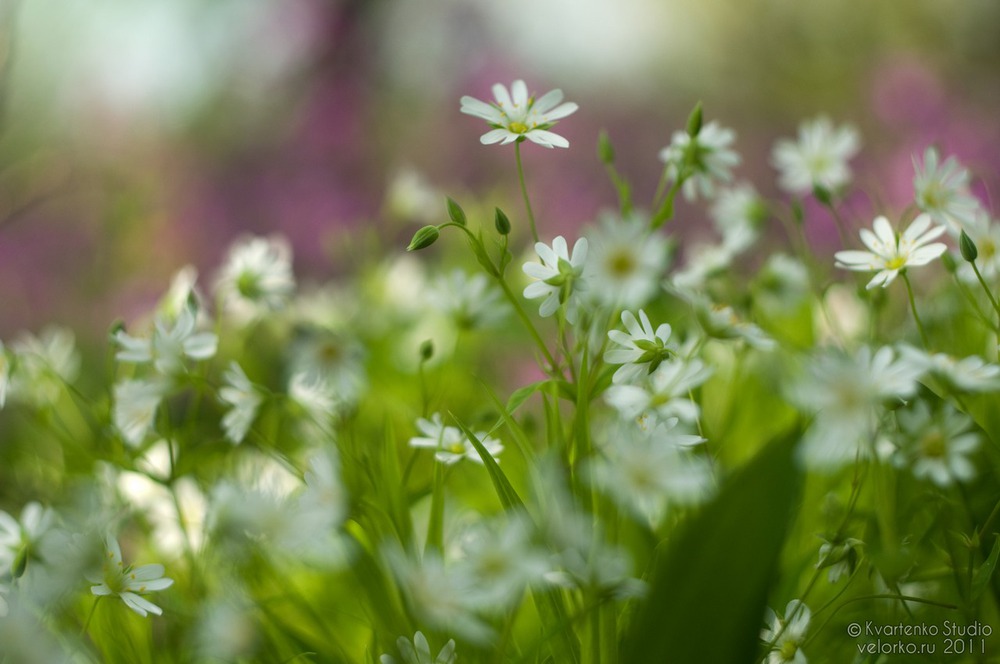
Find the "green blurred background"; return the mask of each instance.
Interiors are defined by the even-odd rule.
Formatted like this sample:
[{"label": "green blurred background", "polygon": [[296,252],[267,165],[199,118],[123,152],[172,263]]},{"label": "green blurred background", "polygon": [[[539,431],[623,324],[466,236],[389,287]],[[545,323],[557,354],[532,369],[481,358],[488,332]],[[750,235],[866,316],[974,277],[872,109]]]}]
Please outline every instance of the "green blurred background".
[{"label": "green blurred background", "polygon": [[[467,202],[477,194],[520,215],[511,149],[480,145],[481,122],[457,112],[462,94],[490,98],[490,84],[524,78],[536,93],[559,86],[582,110],[558,125],[571,149],[526,149],[526,168],[545,236],[574,231],[615,199],[594,153],[597,131],[606,127],[618,151],[621,170],[634,179],[639,200],[650,198],[660,171],[656,155],[699,99],[707,116],[735,129],[745,161],[738,175],[775,194],[768,154],[775,137],[794,135],[799,120],[822,113],[860,127],[866,150],[855,164],[864,193],[848,206],[860,218],[874,208],[900,214],[911,195],[911,155],[934,143],[971,167],[977,192],[989,201],[997,190],[1000,161],[1000,4],[994,0],[741,0],[505,0],[0,0],[0,339],[53,322],[72,325],[83,338],[101,340],[113,318],[138,316],[164,290],[174,270],[190,262],[208,282],[227,245],[242,233],[284,233],[294,244],[297,275],[305,282],[350,273],[358,261],[359,235],[379,236],[382,250],[400,251],[417,225],[442,216],[445,192]],[[678,220],[684,232],[698,234],[701,212],[681,207]]]}]

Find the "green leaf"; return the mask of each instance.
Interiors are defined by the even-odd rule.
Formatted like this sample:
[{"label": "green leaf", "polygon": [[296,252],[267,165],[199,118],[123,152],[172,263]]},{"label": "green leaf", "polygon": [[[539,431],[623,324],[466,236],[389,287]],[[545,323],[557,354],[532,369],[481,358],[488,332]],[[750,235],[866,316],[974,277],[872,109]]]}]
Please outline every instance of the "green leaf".
[{"label": "green leaf", "polygon": [[774,441],[723,485],[717,497],[682,527],[657,562],[650,593],[640,609],[624,647],[623,664],[658,662],[716,662],[729,664],[754,663],[758,658],[760,629],[789,523],[800,492],[800,475],[793,458],[793,446],[800,436],[797,430]]},{"label": "green leaf", "polygon": [[469,440],[479,455],[489,475],[495,490],[505,510],[519,509],[527,513],[525,505],[494,458],[471,430],[453,414],[449,414],[463,433]]},{"label": "green leaf", "polygon": [[991,553],[987,559],[976,571],[971,584],[971,599],[974,601],[979,599],[987,588],[994,574],[1000,554],[1000,536],[996,536]]},{"label": "green leaf", "polygon": [[447,210],[449,218],[452,222],[462,226],[467,226],[467,221],[466,214],[462,208],[455,200],[450,197],[447,197]]}]

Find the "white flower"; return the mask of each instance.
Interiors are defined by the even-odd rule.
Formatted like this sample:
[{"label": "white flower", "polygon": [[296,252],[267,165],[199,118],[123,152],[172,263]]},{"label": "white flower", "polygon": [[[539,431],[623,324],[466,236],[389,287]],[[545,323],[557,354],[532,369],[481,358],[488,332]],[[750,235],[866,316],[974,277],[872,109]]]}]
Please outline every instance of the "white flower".
[{"label": "white flower", "polygon": [[731,169],[740,163],[740,156],[728,147],[735,141],[735,131],[722,127],[713,121],[702,127],[696,136],[692,137],[687,131],[678,131],[673,134],[671,144],[660,151],[659,158],[666,164],[667,176],[675,182],[683,179],[683,194],[689,200],[694,200],[700,195],[711,198],[714,194],[716,183],[732,181]]},{"label": "white flower", "polygon": [[115,340],[122,348],[115,356],[120,361],[136,363],[152,363],[157,370],[165,375],[176,374],[184,369],[184,358],[199,360],[209,359],[215,355],[218,344],[218,337],[212,332],[195,332],[197,317],[194,307],[189,306],[183,308],[172,325],[160,315],[156,318],[153,332],[150,338],[138,338],[130,336],[123,330],[118,330],[115,335]]},{"label": "white flower", "polygon": [[688,397],[691,390],[705,382],[712,373],[712,369],[704,364],[699,358],[689,360],[677,359],[663,362],[641,385],[614,385],[605,392],[606,401],[615,408],[624,419],[639,418],[644,421],[651,417],[656,422],[667,422],[675,417],[685,422],[692,422],[698,419],[700,408]]},{"label": "white flower", "polygon": [[349,335],[317,326],[308,326],[296,331],[296,336],[289,350],[288,370],[290,375],[298,374],[308,381],[322,382],[331,396],[339,403],[347,405],[355,404],[361,397],[367,385],[367,376],[364,363],[365,357],[365,348]]},{"label": "white flower", "polygon": [[234,445],[242,442],[255,418],[262,399],[262,395],[246,375],[238,363],[234,361],[224,375],[225,384],[219,389],[219,399],[232,407],[223,417],[222,424],[226,436]]},{"label": "white flower", "polygon": [[117,596],[133,611],[144,617],[151,613],[162,616],[162,609],[139,595],[141,594],[166,589],[174,583],[172,579],[163,577],[164,567],[159,564],[144,565],[136,568],[124,565],[120,547],[115,537],[109,535],[105,541],[105,558],[102,575],[87,577],[90,581],[97,584],[91,587],[92,594],[99,596]]},{"label": "white flower", "polygon": [[311,376],[303,371],[292,375],[288,385],[288,398],[302,409],[307,417],[322,428],[327,429],[329,421],[338,411],[339,403],[335,395],[325,380],[317,376]]},{"label": "white flower", "polygon": [[0,577],[10,570],[9,566],[19,555],[24,556],[26,560],[37,556],[40,543],[51,527],[54,519],[54,513],[50,508],[46,508],[36,502],[30,502],[22,509],[20,521],[16,520],[5,511],[0,510]]},{"label": "white flower", "polygon": [[863,541],[853,538],[847,538],[838,543],[824,540],[819,550],[819,559],[816,565],[817,569],[828,568],[828,581],[836,584],[843,575],[853,573],[859,556],[858,550],[863,546]]},{"label": "white flower", "polygon": [[575,323],[580,291],[587,289],[584,272],[589,246],[586,238],[581,238],[576,241],[570,256],[566,241],[561,235],[554,239],[551,247],[541,242],[535,243],[535,250],[542,263],[527,262],[522,267],[525,274],[537,280],[526,287],[523,293],[524,297],[531,299],[545,298],[540,307],[539,314],[544,317],[550,316],[562,306],[566,306],[566,319],[571,323]]},{"label": "white flower", "polygon": [[250,236],[241,238],[230,247],[226,261],[216,279],[215,294],[223,299],[225,308],[239,319],[247,320],[266,312],[280,309],[285,305],[295,288],[295,282],[292,270],[291,248],[287,240],[278,236],[268,238]]},{"label": "white flower", "polygon": [[602,304],[618,308],[636,308],[645,305],[655,293],[668,259],[667,241],[664,236],[649,231],[647,221],[636,214],[622,219],[610,213],[602,217],[599,227],[588,233],[589,252],[585,272],[586,281],[591,288],[589,293],[592,299]]},{"label": "white flower", "polygon": [[870,457],[873,452],[872,446],[878,415],[883,404],[893,400],[898,401],[912,396],[918,387],[916,381],[923,371],[908,361],[896,358],[891,347],[883,347],[874,352],[868,347],[861,347],[853,357],[834,352],[821,353],[808,367],[808,376],[794,383],[788,394],[789,399],[805,410],[815,412],[815,419],[806,434],[799,452],[800,458],[808,469],[831,471],[858,460]]},{"label": "white flower", "polygon": [[924,152],[923,169],[915,156],[913,157],[915,202],[920,210],[930,215],[933,220],[948,227],[958,234],[960,229],[971,223],[982,212],[980,202],[969,190],[969,173],[952,157],[948,157],[943,163],[939,162],[939,154],[935,148],[930,147]]},{"label": "white flower", "polygon": [[724,243],[722,244],[696,244],[687,253],[685,267],[673,274],[670,281],[677,287],[688,289],[702,288],[711,277],[724,273],[731,265],[736,254],[733,247]]},{"label": "white flower", "polygon": [[[417,420],[417,428],[425,435],[411,438],[408,445],[417,448],[427,448],[436,450],[435,458],[440,462],[448,465],[453,464],[464,458],[483,464],[483,460],[469,439],[458,427],[444,426],[440,413],[435,413],[430,420],[423,418]],[[475,432],[476,438],[495,460],[505,447],[498,440],[491,438],[484,432]]]},{"label": "white flower", "polygon": [[822,117],[800,125],[798,141],[781,140],[776,143],[772,153],[773,165],[780,170],[779,185],[787,192],[796,195],[807,195],[819,187],[833,193],[848,184],[851,178],[851,172],[847,163],[860,149],[860,140],[857,132],[852,126],[844,126],[835,130],[828,118]]},{"label": "white flower", "polygon": [[745,183],[721,190],[710,209],[710,215],[718,232],[723,238],[723,244],[735,254],[742,253],[756,241],[761,225],[767,217],[767,209],[764,202],[751,184]]},{"label": "white flower", "polygon": [[133,379],[120,382],[114,386],[114,400],[112,418],[115,426],[129,445],[136,447],[142,443],[154,422],[156,412],[161,401],[168,391],[168,385],[159,379],[147,380]]},{"label": "white flower", "polygon": [[807,664],[807,659],[801,649],[811,618],[811,610],[799,600],[793,600],[788,603],[783,619],[772,610],[768,609],[769,617],[767,621],[770,625],[762,629],[760,638],[766,645],[772,645],[767,657],[767,664]]},{"label": "white flower", "polygon": [[669,324],[661,324],[654,330],[646,312],[640,309],[638,321],[631,311],[622,311],[621,320],[629,333],[611,329],[608,333],[609,340],[621,347],[607,350],[604,355],[604,362],[621,365],[614,375],[613,380],[614,384],[631,383],[656,370],[662,362],[676,355],[676,348],[668,343],[672,330]]},{"label": "white flower", "polygon": [[70,329],[49,325],[37,336],[26,333],[10,344],[16,371],[12,369],[8,379],[10,396],[40,407],[50,406],[57,400],[65,385],[75,380],[79,372],[81,360],[76,348],[74,334]]},{"label": "white flower", "polygon": [[501,612],[515,607],[529,585],[540,582],[551,569],[548,552],[536,546],[532,541],[532,528],[530,522],[512,513],[497,525],[478,522],[474,528],[463,537],[461,544],[462,557],[456,563],[460,573],[474,579],[475,586],[470,595],[470,602],[484,611]]},{"label": "white flower", "polygon": [[668,424],[662,424],[646,432],[631,422],[623,423],[609,431],[603,453],[588,460],[585,467],[589,481],[621,507],[640,519],[657,526],[662,519],[668,502],[677,505],[695,505],[708,497],[712,489],[712,471],[707,459],[685,451],[693,438],[696,443],[704,442],[703,438],[672,433],[678,420],[674,419]]},{"label": "white flower", "polygon": [[1000,365],[989,363],[979,356],[975,355],[959,359],[944,353],[929,354],[923,350],[907,345],[901,345],[899,349],[901,358],[912,363],[921,370],[944,382],[951,389],[966,392],[988,392],[1000,389]]},{"label": "white flower", "polygon": [[697,319],[707,335],[714,338],[726,340],[739,339],[744,341],[753,348],[764,351],[770,351],[776,347],[776,343],[760,328],[754,324],[740,319],[731,306],[714,303],[706,297],[698,292],[682,288],[670,287],[670,291],[675,293],[692,305]]},{"label": "white flower", "polygon": [[500,83],[493,85],[494,102],[487,103],[466,95],[461,98],[461,112],[484,119],[494,128],[481,137],[481,143],[486,144],[519,142],[526,139],[548,148],[557,147],[567,148],[570,144],[565,138],[548,130],[559,120],[575,112],[579,107],[574,103],[561,103],[564,95],[560,89],[552,90],[536,100],[534,96],[529,96],[527,87],[523,80],[515,80],[509,91]]},{"label": "white flower", "polygon": [[878,216],[873,223],[874,232],[865,228],[860,231],[862,241],[870,251],[847,250],[835,253],[836,266],[855,271],[878,271],[865,288],[871,289],[877,286],[887,287],[905,267],[925,265],[938,257],[946,251],[946,244],[930,242],[946,232],[943,226],[932,227],[930,215],[920,214],[900,236],[896,234],[885,216]]},{"label": "white flower", "polygon": [[188,307],[197,306],[198,312],[202,311],[199,305],[201,299],[196,289],[198,274],[197,269],[193,266],[187,265],[176,272],[167,291],[161,298],[157,306],[157,312],[165,320],[174,320]]},{"label": "white flower", "polygon": [[[456,645],[453,639],[448,641],[441,649],[436,657],[432,657],[429,644],[422,632],[418,631],[414,634],[412,642],[403,636],[398,637],[396,644],[400,654],[403,658],[403,664],[453,664],[458,660],[455,651]],[[380,664],[396,664],[396,659],[386,653],[380,656]]]},{"label": "white flower", "polygon": [[430,305],[450,318],[459,329],[478,329],[495,325],[504,319],[510,312],[509,306],[501,301],[502,293],[498,288],[492,286],[485,275],[480,273],[469,275],[460,269],[456,269],[447,275],[443,275],[432,281],[428,289],[427,298]]},{"label": "white flower", "polygon": [[896,413],[900,429],[908,444],[904,446],[911,460],[913,473],[916,477],[929,479],[943,489],[955,483],[971,480],[975,474],[975,467],[967,457],[979,447],[979,435],[969,430],[973,423],[969,417],[948,406],[937,414],[932,414],[925,402],[917,402],[912,409],[901,410]]}]

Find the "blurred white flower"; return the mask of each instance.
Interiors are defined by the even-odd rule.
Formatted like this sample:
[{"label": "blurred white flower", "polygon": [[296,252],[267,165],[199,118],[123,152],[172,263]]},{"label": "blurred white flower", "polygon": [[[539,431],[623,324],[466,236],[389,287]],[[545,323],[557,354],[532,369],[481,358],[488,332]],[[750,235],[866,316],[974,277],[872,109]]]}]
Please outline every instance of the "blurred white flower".
[{"label": "blurred white flower", "polygon": [[441,203],[445,198],[445,194],[432,186],[420,172],[411,168],[404,168],[395,174],[388,183],[385,199],[385,208],[390,215],[403,220],[423,222],[429,224],[437,220],[441,213]]},{"label": "blurred white flower", "polygon": [[[979,212],[966,221],[962,228],[975,245],[978,253],[975,263],[980,273],[988,283],[994,283],[1000,274],[1000,224],[993,220],[988,212],[980,209]],[[958,264],[958,275],[965,283],[974,284],[978,287],[979,283],[972,265],[959,257],[955,257]],[[956,231],[956,240],[959,236],[960,231]]]},{"label": "blurred white flower", "polygon": [[[454,664],[457,660],[455,640],[449,640],[442,648],[436,657],[432,656],[429,644],[422,632],[417,631],[411,641],[405,637],[399,636],[396,642],[397,648],[403,659],[402,664]],[[380,658],[380,664],[397,664],[397,660],[390,655],[384,653]]]},{"label": "blurred white flower", "polygon": [[868,458],[873,454],[872,443],[883,404],[894,401],[898,402],[913,395],[917,389],[917,379],[924,371],[907,360],[896,358],[892,348],[882,347],[875,351],[865,345],[852,356],[833,351],[822,352],[809,363],[806,376],[792,383],[787,397],[805,410],[815,414],[815,419],[806,433],[799,452],[800,460],[811,470],[832,471],[860,459]]},{"label": "blurred white flower", "polygon": [[908,458],[914,475],[919,478],[927,478],[944,489],[956,482],[970,481],[975,475],[975,467],[967,457],[979,447],[979,435],[968,430],[974,425],[972,419],[950,406],[945,407],[933,414],[927,404],[921,401],[910,408],[897,411],[897,417],[904,440],[903,450]]},{"label": "blurred white flower", "polygon": [[756,241],[761,226],[767,217],[768,212],[765,202],[750,183],[742,183],[735,186],[726,188],[719,192],[710,210],[710,214],[716,229],[723,238],[723,244],[736,254],[742,253]]},{"label": "blurred white flower", "polygon": [[307,382],[321,382],[332,397],[340,404],[353,405],[360,399],[367,385],[367,376],[365,366],[365,347],[347,332],[336,331],[316,326],[308,326],[296,330],[295,336],[289,348],[288,367],[289,376],[299,375]]},{"label": "blurred white flower", "polygon": [[819,559],[816,565],[816,569],[827,568],[828,572],[828,582],[837,583],[842,576],[851,574],[855,569],[863,542],[855,538],[847,538],[839,542],[824,541],[819,550]]},{"label": "blurred white flower", "polygon": [[[483,465],[483,460],[473,445],[458,427],[444,426],[440,413],[435,413],[430,420],[423,418],[418,419],[416,423],[418,428],[424,435],[411,438],[409,442],[410,447],[432,449],[436,450],[435,457],[439,462],[449,465],[457,462],[465,458]],[[503,451],[504,447],[498,440],[491,438],[484,432],[475,432],[477,439],[494,459]]]},{"label": "blurred white flower", "polygon": [[607,350],[604,355],[604,362],[621,365],[613,377],[613,383],[618,384],[632,383],[657,369],[662,362],[676,355],[676,348],[668,342],[672,331],[669,324],[660,324],[655,330],[644,310],[640,309],[638,321],[632,311],[622,311],[621,320],[627,330],[627,334],[619,330],[610,330],[607,334],[609,339],[620,347]]},{"label": "blurred white flower", "polygon": [[695,200],[700,195],[707,198],[713,197],[717,183],[728,183],[732,180],[731,170],[741,162],[740,155],[729,148],[736,138],[733,130],[721,127],[718,123],[713,121],[701,127],[697,135],[693,137],[686,131],[678,131],[673,134],[671,144],[660,151],[659,158],[666,164],[667,176],[675,182],[683,178],[682,190],[686,199]]},{"label": "blurred white flower", "polygon": [[625,422],[610,431],[601,453],[586,461],[585,470],[590,482],[622,508],[655,527],[663,517],[668,503],[681,506],[698,504],[707,498],[712,490],[712,471],[708,460],[685,451],[693,438],[696,444],[705,441],[701,437],[676,434],[672,431],[678,420],[674,419],[666,424],[661,424],[649,430],[644,430],[633,422]]},{"label": "blurred white flower", "polygon": [[150,564],[134,568],[123,564],[121,549],[116,538],[110,535],[105,540],[105,558],[102,575],[89,575],[88,580],[97,585],[91,586],[91,594],[98,596],[117,596],[133,611],[144,617],[151,613],[162,616],[162,609],[140,595],[165,589],[173,584],[173,579],[163,577],[164,567],[159,564]]},{"label": "blurred white flower", "polygon": [[[22,508],[20,520],[16,520],[5,511],[0,510],[0,578],[7,572],[11,572],[10,565],[16,562],[26,564],[30,559],[38,556],[42,541],[52,526],[55,515],[53,510],[33,501]],[[12,570],[15,577],[20,576],[25,570]]]},{"label": "blurred white flower", "polygon": [[241,321],[248,321],[262,314],[280,309],[285,305],[295,289],[295,282],[292,270],[292,255],[291,246],[285,238],[279,236],[267,237],[247,236],[239,239],[229,248],[227,258],[215,281],[215,295],[222,299],[225,310]]},{"label": "blurred white flower", "polygon": [[116,358],[120,361],[142,364],[151,362],[157,370],[166,375],[176,374],[184,370],[184,359],[203,360],[214,357],[218,344],[218,338],[212,331],[196,332],[197,314],[193,306],[185,306],[172,323],[161,316],[157,316],[151,338],[142,338],[132,337],[123,330],[118,330],[113,338],[123,348],[117,352]]},{"label": "blurred white flower", "polygon": [[886,217],[880,216],[873,221],[873,230],[863,229],[859,233],[863,242],[870,251],[846,250],[835,253],[836,266],[855,271],[878,271],[865,288],[871,289],[877,286],[887,287],[901,271],[908,267],[925,265],[944,253],[947,249],[946,244],[930,242],[945,233],[945,226],[931,226],[931,216],[921,213],[900,236],[895,233]]},{"label": "blurred white flower", "polygon": [[934,221],[947,227],[957,236],[960,230],[970,223],[982,212],[980,202],[969,190],[969,172],[952,157],[948,157],[942,164],[937,150],[931,146],[925,150],[922,167],[915,155],[913,159],[915,174],[913,181],[916,205],[921,211],[928,214]]},{"label": "blurred white flower", "polygon": [[847,185],[851,178],[851,172],[847,162],[860,150],[860,139],[856,130],[848,125],[835,129],[828,118],[820,117],[800,124],[798,142],[784,139],[777,142],[772,152],[772,163],[780,171],[779,186],[792,195],[807,195],[819,187],[832,193]]},{"label": "blurred white flower", "polygon": [[694,245],[687,251],[685,266],[673,273],[669,281],[679,288],[692,289],[703,288],[709,279],[726,271],[731,265],[737,253],[732,246],[725,244],[709,244],[703,243]]},{"label": "blurred white flower", "polygon": [[922,371],[928,373],[945,383],[950,389],[966,392],[988,392],[1000,389],[1000,365],[989,363],[979,356],[975,355],[959,359],[944,353],[930,354],[920,349],[905,344],[898,347],[901,358],[912,363]]},{"label": "blurred white flower", "polygon": [[585,278],[590,287],[588,295],[599,303],[615,308],[637,308],[647,303],[656,292],[668,259],[668,243],[663,235],[649,232],[648,221],[637,215],[621,218],[611,214],[604,214],[599,226],[587,233],[589,252],[585,269]]},{"label": "blurred white flower", "polygon": [[470,601],[484,611],[501,613],[517,605],[527,587],[540,581],[551,568],[548,552],[541,549],[532,541],[533,529],[529,521],[512,512],[500,522],[487,523],[481,521],[462,538],[461,545],[462,556],[454,563],[461,573],[475,580],[475,588],[471,592]]},{"label": "blurred white flower", "polygon": [[685,422],[697,421],[701,409],[690,397],[691,391],[706,381],[714,371],[698,358],[688,359],[675,359],[663,362],[639,385],[612,385],[605,393],[606,400],[625,419],[638,418],[643,419],[652,418],[653,422],[665,423],[675,417]]},{"label": "blurred white flower", "polygon": [[214,599],[204,603],[195,627],[195,639],[198,655],[212,661],[227,661],[253,660],[259,640],[259,627],[254,618],[255,607],[241,598],[232,597],[227,599]]},{"label": "blurred white flower", "polygon": [[561,235],[554,239],[551,247],[541,242],[535,243],[535,250],[542,263],[528,262],[522,266],[524,273],[536,280],[525,288],[523,294],[525,298],[532,299],[544,298],[539,311],[541,317],[548,317],[555,313],[561,306],[565,306],[566,320],[573,324],[576,320],[580,291],[586,290],[585,269],[589,246],[588,241],[585,237],[577,239],[570,256],[566,241]]},{"label": "blurred white flower", "polygon": [[115,486],[128,505],[142,513],[144,519],[150,523],[157,551],[168,556],[181,556],[189,547],[196,551],[201,548],[204,519],[207,508],[206,498],[194,479],[185,476],[175,479],[170,488],[165,484],[140,473],[128,471],[116,471]]},{"label": "blurred white flower", "polygon": [[115,426],[129,445],[135,448],[141,444],[154,423],[156,412],[162,400],[169,390],[169,385],[160,378],[152,379],[132,379],[119,382],[114,386],[112,420]]},{"label": "blurred white flower", "polygon": [[435,278],[429,285],[426,297],[430,306],[445,315],[460,329],[467,330],[480,329],[493,326],[502,321],[510,312],[509,305],[501,300],[502,294],[498,288],[490,284],[485,274],[479,273],[470,275],[460,269],[456,269],[449,273]]},{"label": "blurred white flower", "polygon": [[767,627],[762,629],[760,637],[763,642],[772,648],[767,656],[767,664],[807,664],[807,659],[801,648],[805,638],[811,618],[811,610],[799,600],[793,600],[788,603],[783,618],[778,616],[773,610],[768,609]]},{"label": "blurred white flower", "polygon": [[288,398],[302,410],[308,418],[325,429],[329,427],[330,420],[338,411],[338,400],[331,389],[323,379],[317,376],[312,376],[302,372],[293,374],[288,385]]},{"label": "blurred white flower", "polygon": [[9,395],[13,398],[41,407],[51,406],[58,398],[67,384],[72,383],[79,374],[81,359],[76,347],[74,334],[70,329],[56,326],[48,326],[37,336],[26,332],[9,345],[14,358],[13,362],[16,368],[9,376]]},{"label": "blurred white flower", "polygon": [[222,424],[226,437],[234,444],[239,444],[245,437],[257,414],[258,409],[263,398],[260,392],[249,379],[238,363],[233,360],[228,370],[224,374],[224,384],[219,390],[219,399],[231,407],[223,417]]},{"label": "blurred white flower", "polygon": [[499,143],[503,145],[527,139],[544,147],[569,147],[569,142],[563,137],[548,130],[559,120],[575,112],[579,107],[574,103],[562,103],[563,93],[558,89],[550,91],[538,99],[529,95],[527,87],[523,80],[515,80],[509,91],[504,85],[498,83],[493,86],[494,102],[487,103],[469,96],[461,97],[461,112],[486,120],[494,129],[481,136],[481,143],[486,144]]},{"label": "blurred white flower", "polygon": [[740,319],[731,306],[714,303],[709,298],[698,292],[692,290],[674,287],[668,289],[691,304],[698,322],[709,337],[726,340],[740,339],[757,350],[770,351],[776,347],[775,341],[756,325]]}]

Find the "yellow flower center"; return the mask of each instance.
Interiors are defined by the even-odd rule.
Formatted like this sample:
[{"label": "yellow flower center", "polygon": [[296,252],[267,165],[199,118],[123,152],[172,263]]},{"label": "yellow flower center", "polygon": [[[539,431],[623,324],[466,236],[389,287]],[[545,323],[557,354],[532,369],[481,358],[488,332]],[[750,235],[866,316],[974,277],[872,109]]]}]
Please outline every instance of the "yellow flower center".
[{"label": "yellow flower center", "polygon": [[518,121],[510,123],[509,130],[517,134],[522,134],[527,133],[529,129],[527,125]]},{"label": "yellow flower center", "polygon": [[785,661],[791,661],[793,660],[798,649],[798,647],[796,643],[792,641],[787,641],[782,644],[780,651],[781,658]]},{"label": "yellow flower center", "polygon": [[906,264],[906,257],[900,256],[896,256],[886,262],[886,268],[892,270],[897,270],[903,268]]},{"label": "yellow flower center", "polygon": [[628,251],[624,249],[620,249],[610,255],[606,263],[609,272],[617,276],[628,276],[634,273],[636,269],[636,262],[634,256]]},{"label": "yellow flower center", "polygon": [[922,438],[920,444],[921,450],[924,456],[937,459],[944,458],[947,453],[947,447],[945,439],[940,431],[931,431]]}]

